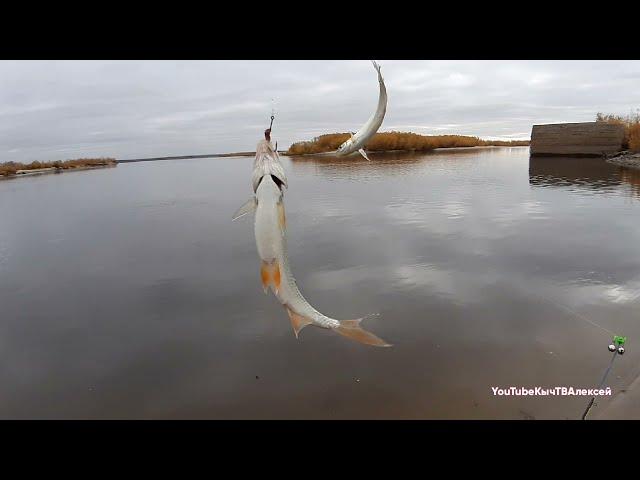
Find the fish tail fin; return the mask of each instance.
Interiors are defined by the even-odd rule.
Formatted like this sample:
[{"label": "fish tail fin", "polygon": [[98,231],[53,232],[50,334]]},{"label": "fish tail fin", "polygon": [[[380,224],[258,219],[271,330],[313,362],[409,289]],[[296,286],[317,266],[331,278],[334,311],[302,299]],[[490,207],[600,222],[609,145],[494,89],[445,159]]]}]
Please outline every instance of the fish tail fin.
[{"label": "fish tail fin", "polygon": [[379,80],[382,80],[381,67],[376,61],[372,60],[372,63],[374,67],[378,74],[379,78]]},{"label": "fish tail fin", "polygon": [[364,329],[360,326],[360,322],[364,319],[370,316],[352,320],[341,320],[339,326],[334,328],[335,331],[344,336],[350,339],[364,344],[381,347],[388,347],[393,346],[372,333]]},{"label": "fish tail fin", "polygon": [[281,273],[278,261],[275,259],[269,262],[263,261],[261,263],[261,275],[262,285],[266,294],[268,288],[271,287],[272,291],[277,295],[279,291],[281,283]]}]

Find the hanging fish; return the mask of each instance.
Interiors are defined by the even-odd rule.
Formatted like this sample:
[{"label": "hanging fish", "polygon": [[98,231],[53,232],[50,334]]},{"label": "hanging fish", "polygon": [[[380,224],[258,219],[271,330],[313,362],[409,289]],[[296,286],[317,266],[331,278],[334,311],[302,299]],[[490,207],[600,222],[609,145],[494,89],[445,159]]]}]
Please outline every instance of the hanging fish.
[{"label": "hanging fish", "polygon": [[366,159],[370,160],[363,148],[367,143],[375,134],[378,130],[383,122],[386,111],[387,103],[387,94],[386,89],[379,64],[372,60],[373,65],[377,72],[379,85],[379,98],[376,110],[369,119],[357,133],[351,134],[351,138],[344,142],[337,150],[335,154],[339,156],[348,155],[357,151]]},{"label": "hanging fish", "polygon": [[388,343],[361,327],[360,322],[366,317],[350,320],[339,320],[331,318],[319,312],[311,306],[301,293],[292,274],[287,253],[286,238],[286,219],[283,195],[284,188],[287,188],[287,180],[276,150],[271,146],[269,129],[265,133],[265,139],[258,144],[252,177],[252,182],[255,195],[238,210],[234,216],[234,220],[255,211],[254,228],[256,244],[261,263],[260,276],[265,293],[270,289],[285,308],[289,316],[296,338],[305,326],[310,325],[332,330],[346,337],[364,344],[388,347]]}]

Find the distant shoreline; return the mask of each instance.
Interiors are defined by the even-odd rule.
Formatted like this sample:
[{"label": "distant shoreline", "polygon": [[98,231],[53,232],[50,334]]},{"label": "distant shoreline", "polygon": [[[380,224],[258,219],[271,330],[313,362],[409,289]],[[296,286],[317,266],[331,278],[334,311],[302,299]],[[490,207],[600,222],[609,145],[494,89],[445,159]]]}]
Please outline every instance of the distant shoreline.
[{"label": "distant shoreline", "polygon": [[[53,174],[72,171],[81,171],[113,167],[114,166],[121,163],[132,163],[158,161],[212,158],[247,157],[251,157],[255,156],[256,152],[234,152],[227,153],[192,155],[140,158],[134,159],[113,160],[113,164],[106,164],[78,166],[63,169],[54,167],[49,167],[34,169],[21,169],[16,171],[15,174],[4,176],[0,175],[0,180],[47,174]],[[405,149],[387,150],[378,150],[369,153],[378,154],[404,152],[407,153],[424,153],[461,150],[472,150],[496,148],[524,148],[527,146],[500,146],[486,145],[484,146],[448,147],[441,147],[426,151],[420,150]],[[294,154],[290,154],[285,151],[278,151],[280,155],[288,157],[304,157],[325,156],[330,155],[334,152]]]},{"label": "distant shoreline", "polygon": [[35,176],[47,174],[57,174],[70,172],[75,171],[82,171],[98,169],[112,168],[116,165],[101,165],[97,166],[87,166],[75,167],[67,169],[60,169],[53,167],[49,167],[40,169],[24,170],[19,170],[16,174],[5,176],[0,176],[0,180],[6,180],[18,178],[31,176]]},{"label": "distant shoreline", "polygon": [[29,164],[10,162],[0,164],[0,179],[7,179],[46,174],[55,174],[72,171],[80,171],[104,168],[117,167],[117,162],[112,158],[83,158],[73,160],[49,162],[43,162],[35,161]]},{"label": "distant shoreline", "polygon": [[[461,135],[424,135],[411,132],[390,131],[392,132],[377,132],[367,141],[365,149],[367,153],[390,151],[417,151],[426,152],[441,148],[473,147],[482,146],[530,146],[530,140],[484,140],[478,137]],[[351,139],[353,134],[347,133],[334,133],[324,134],[307,141],[293,143],[286,152],[290,155],[317,154],[328,152],[334,152]]]},{"label": "distant shoreline", "polygon": [[[230,153],[204,154],[158,157],[154,157],[134,159],[130,159],[116,160],[117,163],[131,163],[155,161],[191,159],[216,158],[239,157],[251,157],[255,156],[256,152],[234,152]],[[466,150],[476,149],[501,148],[528,147],[527,145],[501,146],[503,145],[487,145],[481,146],[440,147],[430,150],[396,149],[397,150],[378,150],[370,152],[375,154],[380,153],[400,152],[419,153],[426,153],[435,151]],[[287,151],[279,151],[279,155],[288,157],[295,156],[308,156],[329,155],[335,152],[312,153],[296,154],[287,153]]]},{"label": "distant shoreline", "polygon": [[[512,146],[492,145],[485,145],[483,146],[470,146],[448,147],[440,147],[429,150],[409,149],[383,150],[379,150],[368,152],[368,153],[373,155],[377,154],[392,153],[413,153],[426,154],[436,152],[452,151],[461,150],[465,151],[498,148],[529,148],[529,145],[516,145]],[[335,152],[322,152],[320,153],[303,153],[299,154],[281,153],[281,155],[289,157],[302,157],[307,156],[311,157],[316,156],[325,156],[330,155]],[[349,155],[357,156],[359,152],[355,152]]]},{"label": "distant shoreline", "polygon": [[234,153],[224,153],[210,154],[188,155],[175,156],[157,157],[142,158],[136,159],[130,159],[116,160],[117,163],[130,163],[152,161],[172,160],[185,159],[213,158],[240,156],[247,157],[255,156],[255,152],[236,152]]}]

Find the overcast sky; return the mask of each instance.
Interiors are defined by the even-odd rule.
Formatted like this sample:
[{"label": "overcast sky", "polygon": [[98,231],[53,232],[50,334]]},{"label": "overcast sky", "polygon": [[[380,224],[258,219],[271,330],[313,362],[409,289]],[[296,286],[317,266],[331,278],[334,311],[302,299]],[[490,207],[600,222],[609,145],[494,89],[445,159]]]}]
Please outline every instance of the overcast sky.
[{"label": "overcast sky", "polygon": [[[275,108],[274,138],[281,147],[328,132],[357,130],[376,108],[378,89],[375,72],[369,61],[0,61],[0,162],[65,159],[82,157],[109,156],[119,159],[174,155],[252,151],[267,125],[274,104]],[[428,134],[460,134],[503,139],[528,139],[533,123],[592,121],[598,111],[625,114],[640,108],[640,61],[390,61],[380,60],[389,98],[387,114],[380,131],[400,130]]]}]

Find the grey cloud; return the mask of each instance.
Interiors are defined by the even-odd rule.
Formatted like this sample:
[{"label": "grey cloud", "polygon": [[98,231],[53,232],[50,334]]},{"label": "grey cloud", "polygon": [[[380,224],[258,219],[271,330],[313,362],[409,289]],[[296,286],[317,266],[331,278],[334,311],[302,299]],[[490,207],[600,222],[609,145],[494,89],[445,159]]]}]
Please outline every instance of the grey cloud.
[{"label": "grey cloud", "polygon": [[[368,61],[1,61],[0,66],[0,161],[52,160],[81,156],[112,156],[119,158],[252,150],[268,122],[273,104],[276,109],[274,136],[282,147],[326,132],[356,130],[373,112],[377,99],[376,76]],[[624,114],[640,106],[640,61],[387,61],[381,60],[389,95],[389,108],[382,130],[408,130],[426,134],[464,134],[492,138],[527,138],[533,123],[594,120],[597,111]]]}]

